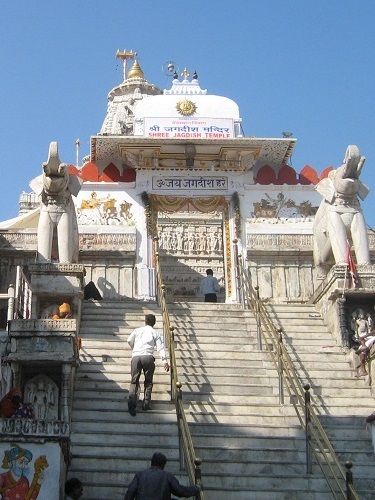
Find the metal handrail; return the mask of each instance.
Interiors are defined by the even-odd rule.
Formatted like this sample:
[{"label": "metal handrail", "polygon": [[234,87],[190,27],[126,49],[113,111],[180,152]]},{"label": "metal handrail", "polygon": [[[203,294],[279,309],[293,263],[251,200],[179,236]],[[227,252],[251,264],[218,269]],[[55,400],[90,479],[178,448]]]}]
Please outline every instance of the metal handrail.
[{"label": "metal handrail", "polygon": [[[166,291],[162,279],[159,256],[157,249],[157,239],[154,239],[154,245],[156,283],[158,303],[161,309],[163,321],[164,335],[169,354],[170,364],[171,398],[175,403],[179,433],[181,466],[186,468],[191,483],[202,486],[201,469],[202,460],[196,456],[193,442],[183,406],[182,395],[182,385],[178,380],[176,357],[174,342],[174,327],[171,326],[169,312],[166,299]],[[204,500],[204,493],[201,491],[194,497],[198,500]]]},{"label": "metal handrail", "polygon": [[279,376],[280,404],[283,404],[283,388],[286,387],[300,423],[306,435],[306,453],[307,461],[306,468],[308,473],[312,473],[312,465],[309,457],[313,454],[334,497],[355,500],[360,499],[352,484],[351,462],[346,463],[347,472],[342,467],[329,439],[326,434],[319,420],[312,404],[308,385],[303,386],[298,376],[297,370],[282,340],[282,331],[275,326],[263,302],[259,296],[259,287],[253,287],[245,271],[241,256],[238,256],[237,267],[238,286],[249,308],[253,310],[258,328],[262,339],[262,345],[265,346],[271,357]]}]

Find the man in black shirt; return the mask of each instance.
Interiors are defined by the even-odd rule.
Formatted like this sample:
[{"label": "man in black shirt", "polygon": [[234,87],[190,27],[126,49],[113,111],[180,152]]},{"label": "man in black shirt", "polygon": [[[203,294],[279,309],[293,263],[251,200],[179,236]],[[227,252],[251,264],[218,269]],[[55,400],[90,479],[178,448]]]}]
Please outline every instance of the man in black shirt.
[{"label": "man in black shirt", "polygon": [[164,470],[167,459],[163,453],[155,452],[152,457],[151,462],[151,467],[142,471],[137,472],[129,486],[124,498],[124,500],[171,500],[171,495],[188,498],[194,496],[201,491],[201,487],[197,485],[187,486],[181,485],[173,474]]}]

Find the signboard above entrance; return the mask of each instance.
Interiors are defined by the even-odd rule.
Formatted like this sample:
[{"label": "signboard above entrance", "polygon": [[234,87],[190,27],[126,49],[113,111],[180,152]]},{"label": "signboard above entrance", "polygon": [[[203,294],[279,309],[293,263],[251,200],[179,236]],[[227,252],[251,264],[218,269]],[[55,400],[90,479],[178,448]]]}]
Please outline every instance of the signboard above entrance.
[{"label": "signboard above entrance", "polygon": [[152,182],[152,188],[155,190],[161,189],[168,190],[190,189],[189,190],[228,190],[228,177],[190,177],[188,178],[181,177],[157,178],[153,177]]},{"label": "signboard above entrance", "polygon": [[194,119],[160,117],[158,118],[145,118],[144,123],[144,136],[156,138],[169,138],[174,139],[178,138],[185,139],[228,139],[234,137],[234,124],[232,119],[212,118],[204,118]]}]

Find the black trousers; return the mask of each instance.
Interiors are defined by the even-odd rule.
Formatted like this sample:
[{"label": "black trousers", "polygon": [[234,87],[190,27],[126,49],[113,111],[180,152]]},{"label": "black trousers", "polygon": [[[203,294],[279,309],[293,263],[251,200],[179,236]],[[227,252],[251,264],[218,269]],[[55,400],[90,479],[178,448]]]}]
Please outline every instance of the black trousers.
[{"label": "black trousers", "polygon": [[154,356],[150,355],[143,355],[141,356],[136,356],[132,357],[131,364],[131,382],[129,390],[129,401],[133,401],[136,406],[137,402],[139,387],[139,381],[142,371],[144,375],[144,401],[151,401],[151,396],[153,384],[153,377],[155,369],[155,360]]},{"label": "black trousers", "polygon": [[208,293],[210,294],[205,294],[205,302],[210,302],[217,303],[217,295],[214,293]]}]

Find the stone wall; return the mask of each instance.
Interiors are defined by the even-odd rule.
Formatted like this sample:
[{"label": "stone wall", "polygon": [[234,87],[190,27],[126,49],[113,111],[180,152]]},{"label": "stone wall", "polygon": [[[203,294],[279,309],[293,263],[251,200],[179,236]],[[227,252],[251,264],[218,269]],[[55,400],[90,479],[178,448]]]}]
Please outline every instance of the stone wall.
[{"label": "stone wall", "polygon": [[262,299],[274,302],[307,302],[314,291],[315,283],[315,274],[312,259],[312,235],[302,234],[247,234],[247,264],[251,274],[252,284],[259,286],[259,292]]},{"label": "stone wall", "polygon": [[[322,282],[317,280],[313,260],[313,233],[301,230],[299,234],[284,232],[286,224],[282,227],[280,222],[280,232],[270,232],[262,232],[254,225],[248,226],[246,241],[246,255],[247,265],[250,270],[253,285],[259,285],[260,298],[273,302],[303,302],[310,301]],[[371,266],[369,266],[369,275],[366,268],[362,266],[361,275],[366,282],[367,287],[375,287],[373,282]],[[369,238],[372,261],[375,261],[375,234],[369,232]]]},{"label": "stone wall", "polygon": [[[129,232],[123,233],[114,232],[99,233],[101,232],[80,234],[80,263],[84,264],[86,272],[85,283],[93,281],[104,299],[118,300],[132,298],[136,295],[136,282],[134,274],[136,247],[136,234],[134,229],[130,229]],[[35,230],[34,232],[8,232],[0,235],[0,293],[5,293],[10,283],[16,284],[16,272],[17,266],[25,267],[35,262],[35,255],[37,243],[37,235]],[[0,316],[2,306],[0,302]]]}]

